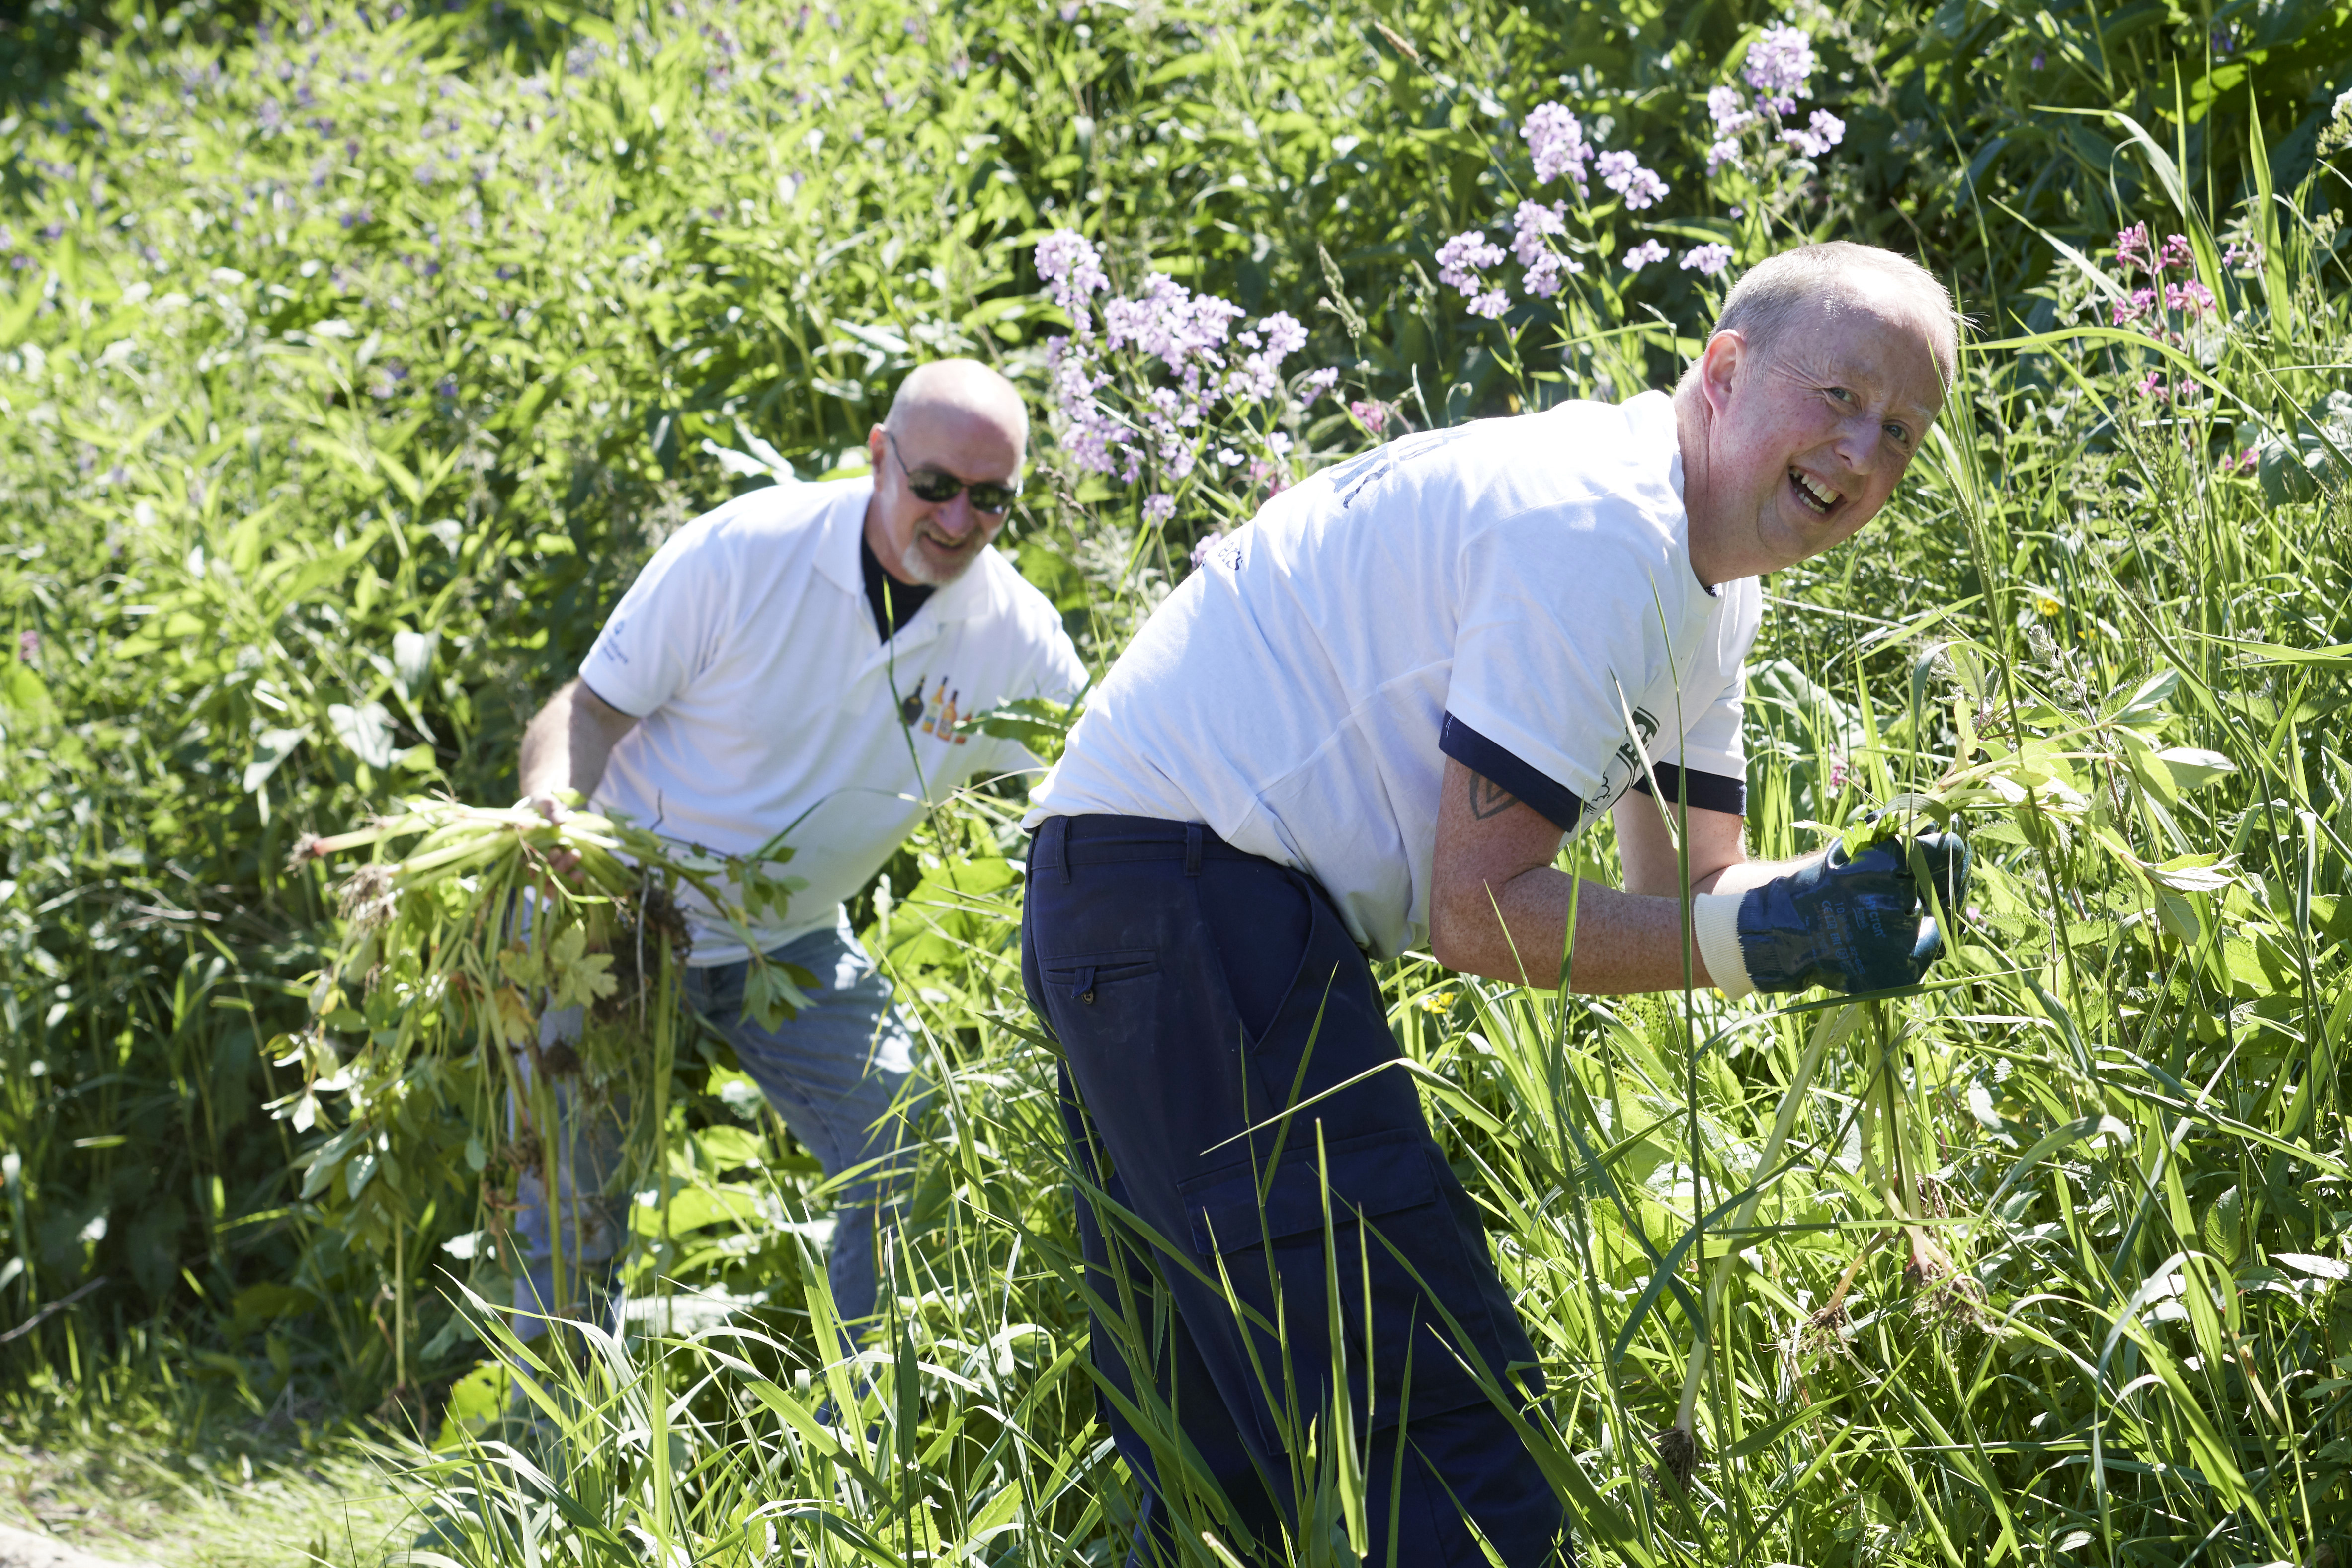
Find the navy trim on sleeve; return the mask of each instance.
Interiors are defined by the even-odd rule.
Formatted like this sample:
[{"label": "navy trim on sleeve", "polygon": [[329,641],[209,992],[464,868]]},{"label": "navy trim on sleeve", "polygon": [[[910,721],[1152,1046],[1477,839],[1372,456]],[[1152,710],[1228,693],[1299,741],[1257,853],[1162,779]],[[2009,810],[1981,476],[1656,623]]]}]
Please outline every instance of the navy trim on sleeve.
[{"label": "navy trim on sleeve", "polygon": [[1545,816],[1564,833],[1573,831],[1585,808],[1580,798],[1572,792],[1447,712],[1443,717],[1439,742],[1442,752],[1497,784]]},{"label": "navy trim on sleeve", "polygon": [[[1688,806],[1745,816],[1748,788],[1745,781],[1690,769],[1686,776],[1675,763],[1659,763],[1653,764],[1659,786],[1669,801],[1679,799],[1686,790]],[[1632,788],[1645,795],[1653,794],[1647,773],[1635,778]]]}]

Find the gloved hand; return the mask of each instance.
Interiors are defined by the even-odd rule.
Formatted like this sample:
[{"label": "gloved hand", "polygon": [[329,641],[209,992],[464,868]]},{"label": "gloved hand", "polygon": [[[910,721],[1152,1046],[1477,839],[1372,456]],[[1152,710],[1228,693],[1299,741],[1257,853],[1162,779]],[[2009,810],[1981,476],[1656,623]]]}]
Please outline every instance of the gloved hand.
[{"label": "gloved hand", "polygon": [[1970,852],[1963,837],[1935,831],[1906,840],[1877,843],[1849,858],[1842,842],[1813,861],[1738,895],[1703,895],[1694,906],[1695,934],[1710,975],[1728,997],[1754,990],[1784,994],[1822,985],[1848,994],[1915,984],[1943,949],[1942,934],[1931,914],[1929,889],[1948,916],[1965,905]]}]

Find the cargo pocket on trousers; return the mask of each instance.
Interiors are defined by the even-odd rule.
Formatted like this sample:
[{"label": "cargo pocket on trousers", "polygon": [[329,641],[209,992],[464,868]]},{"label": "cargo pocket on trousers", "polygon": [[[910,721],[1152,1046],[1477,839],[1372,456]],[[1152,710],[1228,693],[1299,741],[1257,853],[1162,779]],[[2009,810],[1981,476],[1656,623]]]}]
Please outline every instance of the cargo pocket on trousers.
[{"label": "cargo pocket on trousers", "polygon": [[[1237,1292],[1273,1320],[1262,1249],[1271,1248],[1299,1382],[1322,1388],[1328,1371],[1327,1279],[1336,1278],[1340,1294],[1337,1309],[1360,1422],[1366,1368],[1370,1367],[1372,1410],[1361,1430],[1383,1430],[1405,1414],[1434,1415],[1486,1398],[1465,1358],[1500,1379],[1506,1371],[1481,1283],[1454,1215],[1441,1195],[1432,1162],[1438,1156],[1418,1131],[1386,1130],[1315,1149],[1311,1128],[1301,1128],[1260,1199],[1258,1176],[1246,1165],[1196,1178],[1179,1186],[1195,1252],[1204,1259],[1220,1256]],[[1327,1194],[1331,1237],[1339,1252],[1327,1275],[1324,1253]],[[1412,1366],[1410,1410],[1405,1409],[1407,1354]],[[1284,1403],[1278,1382],[1271,1403]],[[1281,1375],[1268,1358],[1269,1377]]]}]

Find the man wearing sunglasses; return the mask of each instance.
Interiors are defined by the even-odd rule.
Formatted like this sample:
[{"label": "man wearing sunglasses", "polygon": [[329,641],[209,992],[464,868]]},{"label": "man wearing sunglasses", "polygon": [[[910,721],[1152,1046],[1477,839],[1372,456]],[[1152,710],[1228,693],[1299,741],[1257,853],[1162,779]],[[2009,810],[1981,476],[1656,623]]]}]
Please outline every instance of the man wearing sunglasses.
[{"label": "man wearing sunglasses", "polygon": [[[965,784],[1041,771],[1024,747],[981,729],[976,718],[1022,698],[1070,699],[1087,675],[1052,604],[991,547],[1018,498],[1028,423],[1021,395],[1001,375],[972,360],[942,360],[913,371],[868,438],[869,473],[830,482],[786,482],[749,491],[683,528],[660,547],[614,610],[580,670],[527,727],[520,768],[523,795],[553,818],[582,796],[676,841],[733,855],[782,839],[802,888],[782,916],[752,931],[761,952],[813,974],[808,1005],[772,1031],[745,1011],[749,951],[730,923],[689,896],[682,900],[692,937],[686,999],[732,1047],[767,1101],[839,1186],[828,1276],[836,1311],[852,1331],[877,1310],[879,1242],[911,1165],[910,1129],[927,1088],[889,985],[852,935],[842,904],[868,882],[931,807]],[[582,1106],[565,1143],[574,1160],[562,1174],[565,1258],[583,1260],[587,1279],[563,1290],[570,1301],[596,1296],[625,1238],[625,1194],[603,1190],[617,1166],[616,1116]],[[525,1310],[553,1299],[549,1205],[538,1182],[522,1179],[518,1237],[530,1271],[515,1293]],[[576,1009],[543,1020],[545,1042],[569,1037],[582,1026]]]}]

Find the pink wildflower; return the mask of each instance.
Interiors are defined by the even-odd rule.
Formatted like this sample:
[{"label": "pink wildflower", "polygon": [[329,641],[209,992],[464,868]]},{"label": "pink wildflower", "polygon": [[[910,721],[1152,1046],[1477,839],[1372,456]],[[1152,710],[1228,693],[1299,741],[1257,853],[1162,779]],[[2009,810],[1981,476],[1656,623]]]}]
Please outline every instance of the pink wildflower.
[{"label": "pink wildflower", "polygon": [[2135,265],[2153,273],[2157,268],[2147,226],[2143,223],[2134,225],[2118,232],[2115,243],[2118,265],[2127,268]]},{"label": "pink wildflower", "polygon": [[37,630],[29,628],[21,629],[18,636],[18,652],[20,660],[30,663],[39,652],[42,639]]},{"label": "pink wildflower", "polygon": [[1390,409],[1386,404],[1376,400],[1357,400],[1349,402],[1349,412],[1371,434],[1377,436],[1383,432]]},{"label": "pink wildflower", "polygon": [[2212,309],[2216,302],[2213,293],[2200,281],[2191,279],[2182,284],[2165,284],[2165,301],[2167,309],[2182,310],[2191,314],[2201,314]]}]

